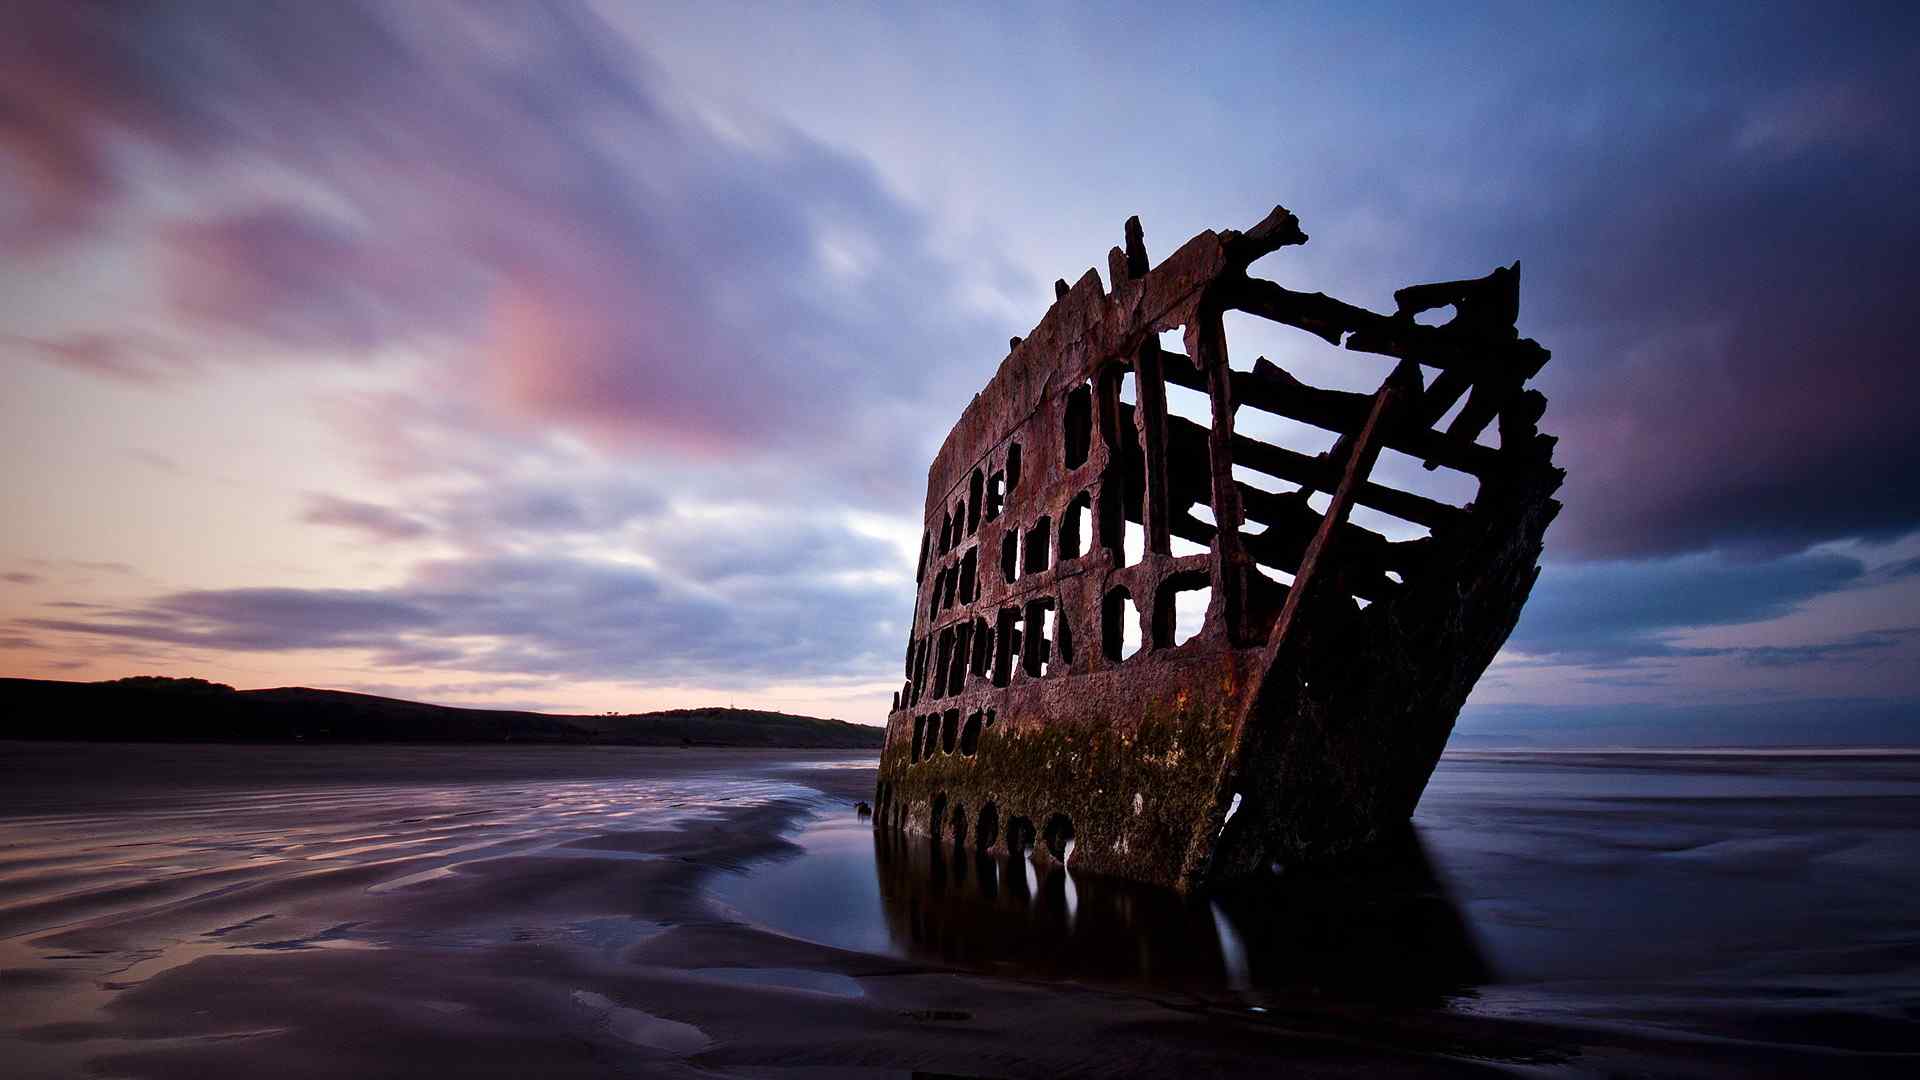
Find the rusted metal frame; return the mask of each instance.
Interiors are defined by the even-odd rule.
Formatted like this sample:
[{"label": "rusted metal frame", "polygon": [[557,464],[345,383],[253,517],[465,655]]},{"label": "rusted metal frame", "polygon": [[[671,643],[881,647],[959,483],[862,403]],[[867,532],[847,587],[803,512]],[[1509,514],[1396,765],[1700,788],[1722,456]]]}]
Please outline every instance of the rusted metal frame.
[{"label": "rusted metal frame", "polygon": [[1408,396],[1418,392],[1418,368],[1409,363],[1395,370],[1379,393],[1365,426],[1356,437],[1338,485],[1334,490],[1320,528],[1310,543],[1280,616],[1272,631],[1267,648],[1269,657],[1283,647],[1294,617],[1314,588],[1316,573],[1327,556],[1329,546],[1347,520],[1382,448],[1384,431]]},{"label": "rusted metal frame", "polygon": [[[935,561],[949,564],[937,566],[934,586],[916,588],[915,623],[919,622],[922,610],[920,602],[922,592],[928,592],[931,601],[925,609],[926,631],[931,635],[946,627],[964,621],[989,597],[990,583],[998,580],[986,568],[978,571],[976,599],[969,603],[958,603],[951,610],[940,604],[946,588],[938,581],[948,572],[957,573],[966,549],[966,544],[954,544],[947,553],[952,559],[943,556]],[[1042,406],[1042,402],[1037,404],[1013,429],[1014,433],[1003,438],[985,450],[973,463],[973,468],[985,472],[995,457],[1017,440],[1016,435],[1027,428]],[[1010,530],[1024,536],[1033,521],[1020,525],[1021,516],[1015,513],[1010,498],[995,519],[999,534]],[[1105,446],[1090,446],[1088,460],[1081,470],[1093,469],[1104,475],[1109,451]],[[1058,564],[1054,515],[1048,511],[1050,557],[1046,575],[1052,576]],[[982,552],[979,557],[983,567],[987,566],[987,545],[980,532],[965,535],[965,539]],[[962,478],[951,483],[945,496],[951,496],[971,484],[971,470],[962,470]],[[1023,595],[1027,589],[1008,592]],[[948,499],[942,498],[943,508]]]},{"label": "rusted metal frame", "polygon": [[1190,362],[1161,355],[1163,371],[1178,371],[1182,379],[1193,375],[1209,398],[1211,412],[1207,443],[1211,495],[1208,503],[1214,518],[1212,583],[1232,645],[1244,644],[1253,632],[1252,615],[1246,596],[1248,561],[1242,546],[1239,526],[1243,518],[1239,487],[1233,480],[1231,447],[1236,407],[1236,385],[1230,365],[1221,308],[1203,298],[1185,329],[1184,338]]},{"label": "rusted metal frame", "polygon": [[[1234,486],[1240,501],[1237,514],[1213,493],[1215,465],[1250,464],[1245,442],[1237,441],[1235,426],[1213,431],[1167,414],[1158,425],[1149,423],[1154,387],[1143,386],[1142,410],[1125,409],[1125,423],[1133,443],[1112,439],[1121,410],[1105,393],[1101,395],[1101,431],[1107,436],[1095,452],[1109,455],[1096,465],[1097,478],[1076,471],[1074,484],[1091,488],[1101,547],[1111,544],[1113,525],[1133,521],[1147,527],[1149,551],[1154,551],[1153,532],[1206,540],[1210,554],[1176,559],[1156,552],[1136,566],[1121,567],[1104,555],[1064,565],[1054,556],[1047,572],[1005,582],[991,571],[1000,532],[982,532],[988,567],[981,577],[986,589],[965,614],[939,604],[926,621],[940,625],[984,611],[986,621],[997,626],[1001,606],[1023,620],[1035,595],[1053,595],[1059,618],[1050,652],[1062,652],[1067,627],[1081,632],[1070,667],[1059,654],[1053,657],[1058,673],[1106,672],[1112,687],[1098,688],[1103,696],[1130,692],[1130,677],[1157,679],[1165,669],[1150,662],[1135,672],[1116,672],[1107,665],[1104,602],[1106,593],[1123,584],[1134,596],[1142,635],[1157,650],[1163,641],[1161,591],[1170,588],[1169,574],[1193,577],[1192,585],[1218,581],[1223,528],[1235,534],[1247,562],[1248,602],[1268,599],[1250,644],[1231,649],[1224,670],[1217,670],[1211,653],[1175,650],[1160,657],[1162,665],[1206,660],[1206,680],[1218,676],[1222,705],[1265,683],[1267,705],[1250,720],[1252,731],[1232,734],[1233,744],[1219,749],[1241,758],[1212,821],[1197,821],[1181,847],[1157,844],[1150,857],[1160,865],[1131,865],[1124,856],[1105,860],[1125,872],[1174,875],[1176,885],[1198,883],[1215,871],[1243,871],[1254,854],[1267,853],[1272,843],[1304,849],[1351,838],[1330,834],[1327,838],[1303,835],[1320,822],[1280,820],[1274,817],[1286,808],[1264,804],[1261,797],[1274,791],[1243,770],[1263,768],[1303,749],[1270,740],[1287,738],[1288,716],[1317,723],[1335,719],[1316,677],[1310,692],[1300,685],[1300,660],[1289,651],[1278,667],[1256,668],[1288,597],[1297,604],[1288,641],[1300,649],[1348,646],[1346,637],[1320,638],[1321,621],[1392,640],[1402,615],[1385,605],[1362,616],[1351,615],[1346,595],[1366,596],[1365,589],[1392,584],[1383,569],[1412,564],[1411,583],[1438,555],[1446,567],[1448,557],[1465,551],[1436,528],[1434,539],[1393,544],[1349,521],[1322,538],[1324,515],[1314,514],[1304,498],[1311,491],[1346,491],[1351,502],[1373,505],[1406,520],[1430,525],[1484,516],[1472,506],[1460,510],[1371,483],[1370,474],[1347,483],[1346,471],[1375,402],[1359,396],[1295,385],[1272,387],[1267,377],[1285,375],[1258,363],[1253,372],[1228,373],[1224,389],[1236,411],[1214,410],[1237,418],[1237,405],[1276,406],[1275,414],[1342,434],[1334,449],[1317,457],[1265,448],[1251,464],[1293,481],[1302,491],[1275,495]],[[1524,478],[1536,460],[1545,464],[1553,440],[1537,432],[1538,403],[1515,391],[1531,360],[1545,353],[1531,342],[1519,343],[1513,329],[1516,270],[1487,279],[1414,286],[1395,295],[1400,309],[1385,317],[1325,297],[1304,297],[1263,286],[1244,287],[1293,304],[1293,319],[1282,319],[1356,351],[1372,351],[1409,358],[1439,369],[1439,376],[1424,396],[1415,387],[1373,437],[1380,444],[1434,464],[1449,450],[1446,433],[1431,430],[1449,411],[1468,414],[1446,426],[1459,435],[1477,435],[1491,416],[1501,423],[1499,450],[1475,445],[1471,438],[1454,441],[1452,451],[1466,464],[1478,467],[1462,469],[1496,486]],[[1159,267],[1150,266],[1137,222],[1129,222],[1124,249],[1115,248],[1108,266],[1111,294],[1092,270],[1062,295],[1028,340],[1035,347],[1005,361],[976,405],[970,407],[934,463],[940,486],[952,485],[935,516],[934,530],[963,484],[971,481],[958,458],[973,454],[983,438],[1007,438],[1013,406],[1027,401],[1034,409],[1061,405],[1060,395],[1078,383],[1064,381],[1069,371],[1133,365],[1156,332],[1172,326],[1186,326],[1191,336],[1200,305],[1209,299],[1222,308],[1252,260],[1287,243],[1304,241],[1295,218],[1277,207],[1266,221],[1246,232],[1206,232],[1192,238]],[[925,670],[943,633],[938,627],[914,649],[920,669],[913,694],[941,682],[943,698],[923,733],[939,770],[950,762],[941,747],[947,717],[997,701],[1003,706],[1018,702],[1021,715],[1003,721],[1037,729],[1056,716],[1098,712],[1103,702],[1081,709],[1071,700],[1081,688],[1046,686],[1026,674],[1026,664],[995,665],[1010,679],[1010,687],[976,677],[957,654],[952,667],[966,672],[958,690]],[[1046,506],[1015,497],[1013,519],[1045,512],[1061,529],[1066,527],[1061,500],[1073,497],[1073,490],[1062,490],[1052,458],[1029,445],[1035,467],[1028,485],[1044,478]],[[888,816],[940,831],[944,826],[927,818],[933,789],[890,792],[884,778],[877,801]],[[1191,379],[1215,403],[1211,366],[1195,343],[1186,346],[1192,361],[1174,360],[1172,354],[1158,353],[1163,403],[1166,380]],[[1275,545],[1296,575],[1307,564],[1306,589],[1270,588],[1252,576],[1252,560],[1260,559],[1264,570]],[[1258,826],[1263,835],[1243,837],[1229,829],[1221,847],[1222,812],[1235,789],[1256,800],[1253,811],[1236,819],[1236,826]],[[1415,324],[1410,308],[1432,308],[1453,301],[1459,312],[1443,327]],[[1474,608],[1462,597],[1463,613],[1492,625],[1508,614],[1494,600]],[[1216,649],[1232,626],[1219,606],[1204,640],[1206,649]],[[896,766],[907,757],[906,739],[915,732],[904,707],[900,714],[902,746],[888,751]],[[1218,529],[1185,512],[1195,498],[1213,507]],[[1526,552],[1489,552],[1488,562],[1503,573],[1508,563],[1526,559]],[[1257,536],[1239,531],[1241,524],[1264,518],[1282,518]],[[1044,806],[1023,804],[1012,812],[1001,799],[1002,815],[1025,811],[1037,822]],[[1398,602],[1425,604],[1428,598],[1395,585]],[[1088,799],[1071,810],[1076,815],[1113,809]],[[1264,831],[1302,826],[1302,837],[1267,836]],[[1288,767],[1313,768],[1312,747]],[[1345,762],[1358,778],[1366,779],[1365,763]],[[1333,789],[1301,798],[1341,798]],[[1090,821],[1087,836],[1101,835],[1100,822]],[[1221,716],[1224,728],[1240,719],[1233,712]],[[1043,635],[1034,634],[1028,654],[1040,646]],[[1415,425],[1413,415],[1428,414],[1429,422]],[[1059,529],[1050,530],[1049,543],[1058,544]],[[1377,494],[1400,503],[1381,506]],[[1104,377],[1095,384],[1103,390],[1113,383]],[[966,793],[970,809],[980,792]],[[1425,612],[1405,609],[1416,620]],[[993,635],[999,647],[1009,636]],[[965,510],[979,505],[970,495]],[[944,599],[949,581],[936,591]]]},{"label": "rusted metal frame", "polygon": [[[1242,484],[1241,492],[1248,519],[1266,524],[1270,528],[1260,536],[1272,535],[1276,531],[1291,531],[1301,538],[1302,547],[1317,528],[1322,515],[1313,510],[1301,493],[1273,493]],[[1341,530],[1349,539],[1342,545],[1358,547],[1375,559],[1383,569],[1405,570],[1418,563],[1423,556],[1420,552],[1432,542],[1426,538],[1393,542],[1377,531],[1350,522]]]},{"label": "rusted metal frame", "polygon": [[[1371,602],[1392,599],[1402,587],[1385,576],[1386,567],[1366,554],[1354,553],[1343,548],[1337,556],[1346,577],[1349,590],[1353,595]],[[1248,547],[1249,555],[1253,560],[1297,576],[1299,567],[1304,561],[1304,545],[1284,538],[1251,537]]]},{"label": "rusted metal frame", "polygon": [[1225,298],[1228,307],[1305,330],[1337,346],[1347,333],[1363,329],[1390,329],[1394,323],[1391,318],[1319,293],[1299,293],[1263,279],[1242,277],[1227,290]]},{"label": "rusted metal frame", "polygon": [[[1242,492],[1249,518],[1267,524],[1267,532],[1243,540],[1249,557],[1287,573],[1297,573],[1306,549],[1323,518],[1296,494],[1274,494],[1247,487]],[[1350,574],[1354,593],[1370,601],[1391,598],[1400,587],[1384,576],[1390,570],[1407,573],[1419,562],[1429,541],[1390,542],[1379,533],[1348,521],[1339,528],[1342,568]]]},{"label": "rusted metal frame", "polygon": [[938,700],[946,696],[948,674],[950,665],[953,640],[952,628],[950,626],[942,630],[935,649],[932,677],[934,681],[930,698]]},{"label": "rusted metal frame", "polygon": [[1262,221],[1244,232],[1226,231],[1219,235],[1235,268],[1243,272],[1252,262],[1282,247],[1306,244],[1309,238],[1300,228],[1297,216],[1280,206],[1276,206]]},{"label": "rusted metal frame", "polygon": [[1167,414],[1160,351],[1157,343],[1149,337],[1136,352],[1134,362],[1136,399],[1133,414],[1135,425],[1140,434],[1145,466],[1142,514],[1147,552],[1160,555],[1169,554],[1167,479]]},{"label": "rusted metal frame", "polygon": [[1476,336],[1451,326],[1431,327],[1397,319],[1392,329],[1376,332],[1356,332],[1347,338],[1347,349],[1415,361],[1442,369],[1442,375],[1425,394],[1414,421],[1432,427],[1464,393],[1468,393],[1468,404],[1445,431],[1447,437],[1469,445],[1550,358],[1550,352],[1531,339]]},{"label": "rusted metal frame", "polygon": [[[1356,429],[1364,422],[1370,403],[1368,395],[1323,389],[1302,382],[1264,357],[1257,360],[1251,373],[1236,375],[1235,386],[1240,402],[1327,430],[1345,433]],[[1498,468],[1497,451],[1464,438],[1432,431],[1432,420],[1423,424],[1413,417],[1385,434],[1384,445],[1436,465],[1443,465],[1480,478]],[[1452,373],[1442,372],[1441,381]]]},{"label": "rusted metal frame", "polygon": [[926,697],[926,674],[931,637],[931,634],[920,637],[917,647],[917,654],[914,664],[913,691],[910,707],[917,707]]},{"label": "rusted metal frame", "polygon": [[1101,405],[1103,439],[1112,439],[1112,444],[1104,448],[1107,455],[1094,499],[1094,526],[1095,544],[1112,566],[1118,567],[1124,560],[1125,528],[1128,519],[1126,509],[1129,461],[1128,440],[1137,445],[1137,436],[1130,408],[1118,401],[1118,388],[1125,375],[1117,366],[1100,373],[1096,386]]},{"label": "rusted metal frame", "polygon": [[[1046,538],[1049,551],[1047,570],[1034,572],[1021,571],[1014,582],[1004,582],[992,572],[981,570],[981,588],[973,603],[953,612],[945,626],[988,617],[997,641],[984,680],[996,690],[1006,690],[993,682],[993,673],[1000,663],[999,610],[1004,607],[1019,608],[1022,621],[1036,594],[1043,594],[1055,604],[1056,617],[1074,621],[1060,585],[1087,572],[1084,563],[1063,572],[1057,541],[1066,519],[1051,506],[1033,506],[1034,514],[1023,515],[1015,510],[1011,495],[998,516],[998,536],[1011,532],[1026,539],[1043,511],[1049,522]],[[1087,462],[1066,474],[1090,473],[1095,477],[1087,488],[1093,495],[1088,512],[1094,515],[1093,525],[1097,535],[1100,529],[1099,502],[1117,467],[1123,472],[1127,464],[1109,443],[1116,433],[1115,387],[1096,365],[1093,371],[1081,374],[1080,379],[1093,379],[1101,437],[1090,444]],[[1045,395],[1014,428],[1015,433],[1026,430],[1042,408],[1056,402],[1064,409],[1065,395]],[[1025,678],[1025,644],[1012,658],[1009,682]],[[1010,434],[986,452],[975,467],[983,467],[1015,438]],[[968,685],[977,679],[970,673],[962,679]]]},{"label": "rusted metal frame", "polygon": [[[1011,427],[1011,432],[989,446],[971,461],[970,466],[961,468],[958,477],[949,484],[943,494],[937,513],[942,516],[949,514],[953,500],[970,485],[972,470],[982,470],[990,486],[993,471],[989,468],[994,458],[1018,440],[1017,436],[1024,431],[1045,404],[1052,399],[1044,397]],[[961,549],[961,540],[954,540],[945,552],[938,552],[934,560]],[[1005,516],[1011,509],[1011,488],[1005,493],[1007,500],[996,519]],[[934,520],[929,517],[926,527],[929,534],[937,532]],[[977,531],[963,534],[964,540],[978,535]],[[1089,462],[1093,460],[1093,451],[1090,446]],[[986,521],[982,512],[982,525]]]},{"label": "rusted metal frame", "polygon": [[[1477,317],[1462,325],[1459,320],[1439,327],[1415,323],[1412,315],[1429,307],[1428,292],[1438,289],[1450,296],[1468,286],[1478,286],[1490,279],[1411,287],[1395,293],[1402,310],[1389,317],[1318,294],[1297,293],[1262,279],[1242,278],[1229,291],[1232,307],[1303,329],[1349,349],[1414,361],[1443,370],[1443,375],[1426,394],[1409,427],[1430,428],[1469,390],[1469,404],[1447,429],[1446,436],[1470,445],[1497,415],[1507,400],[1546,363],[1551,354],[1536,342],[1512,336],[1511,324]],[[1517,266],[1503,281],[1502,289],[1516,292],[1515,300],[1501,304],[1502,312],[1517,306]],[[1438,454],[1421,454],[1429,468],[1446,463]]]},{"label": "rusted metal frame", "polygon": [[1216,527],[1195,518],[1189,513],[1170,517],[1170,531],[1173,535],[1205,547],[1211,547],[1218,531]]},{"label": "rusted metal frame", "polygon": [[1512,375],[1480,381],[1474,384],[1468,394],[1466,404],[1449,425],[1445,434],[1450,438],[1472,443],[1487,426],[1494,421],[1505,404],[1521,391],[1523,383],[1521,378]]},{"label": "rusted metal frame", "polygon": [[[1312,456],[1242,436],[1235,436],[1232,442],[1233,459],[1238,464],[1292,483],[1301,484],[1323,491],[1330,490],[1340,482],[1337,468],[1325,455]],[[1368,481],[1356,493],[1355,502],[1437,531],[1448,528],[1466,515],[1465,511],[1442,502]]]},{"label": "rusted metal frame", "polygon": [[1455,307],[1456,313],[1448,326],[1457,326],[1465,332],[1511,332],[1518,318],[1518,291],[1520,280],[1520,264],[1516,262],[1508,267],[1500,267],[1480,278],[1409,285],[1396,290],[1394,296],[1398,314],[1407,316],[1451,305]]},{"label": "rusted metal frame", "polygon": [[[1064,587],[1067,581],[1088,575],[1088,568],[1082,563],[1062,572],[1060,561],[1054,560],[1047,570],[1024,575],[1015,582],[1001,586],[1003,590],[990,599],[984,590],[972,604],[956,608],[941,621],[929,627],[926,639],[930,648],[937,646],[938,635],[952,629],[958,639],[960,628],[968,626],[976,619],[986,619],[993,628],[994,651],[985,676],[976,676],[969,670],[960,676],[961,690],[940,695],[942,701],[971,691],[975,682],[984,677],[990,684],[1000,649],[998,613],[1001,608],[1020,608],[1024,620],[1027,606],[1037,599],[1049,599],[1055,604],[1056,618],[1077,621],[1068,613]],[[1024,669],[1024,646],[1022,652],[1016,655],[1013,675],[1018,676]],[[946,662],[951,670],[960,662],[957,656]],[[965,655],[972,656],[971,642]],[[1097,621],[1097,609],[1092,616]]]},{"label": "rusted metal frame", "polygon": [[1549,357],[1549,352],[1530,339],[1491,335],[1479,327],[1429,326],[1412,321],[1413,312],[1384,315],[1317,293],[1299,293],[1263,279],[1242,277],[1223,291],[1226,306],[1302,329],[1350,350],[1389,356],[1444,370],[1460,368],[1475,381],[1484,376],[1515,373],[1523,380],[1534,376]]},{"label": "rusted metal frame", "polygon": [[[1324,454],[1314,457],[1235,434],[1230,443],[1235,456],[1231,464],[1239,464],[1313,490],[1330,491],[1340,480],[1332,455]],[[1387,487],[1368,481],[1361,489],[1357,498],[1360,503],[1432,529],[1444,529],[1465,516],[1466,511],[1429,498]],[[1169,444],[1174,445],[1200,439],[1204,433],[1198,425],[1179,417],[1169,417]],[[1270,494],[1263,492],[1256,496],[1241,494],[1242,510]],[[1254,514],[1255,520],[1266,520],[1258,514]]]},{"label": "rusted metal frame", "polygon": [[910,679],[912,675],[912,654],[918,630],[921,622],[922,610],[920,589],[916,588],[914,613],[909,625],[908,655],[906,661],[906,677]]},{"label": "rusted metal frame", "polygon": [[[1006,604],[1016,599],[1027,597],[1033,593],[1056,588],[1065,580],[1086,575],[1089,571],[1083,566],[1075,566],[1070,573],[1058,573],[1058,563],[1046,570],[1026,576],[1006,587],[996,604]],[[984,597],[975,606],[988,604]]]},{"label": "rusted metal frame", "polygon": [[955,645],[950,668],[945,674],[946,697],[957,697],[965,691],[971,659],[973,623],[970,617],[957,624],[954,636]]},{"label": "rusted metal frame", "polygon": [[[1170,462],[1181,462],[1183,468],[1191,468],[1194,462],[1207,462],[1204,499],[1211,510],[1220,498],[1215,482],[1222,467],[1230,484],[1232,461],[1223,450],[1216,453],[1214,446],[1222,440],[1217,428],[1205,427],[1184,417],[1171,414],[1167,420],[1167,454]],[[1170,486],[1168,524],[1169,532],[1209,548],[1213,547],[1220,530],[1193,517],[1184,496],[1196,493],[1198,488],[1191,475],[1186,475],[1176,500]],[[1239,559],[1238,565],[1244,569],[1246,564],[1239,547],[1240,541],[1237,526],[1232,529],[1233,545],[1225,550],[1229,558]],[[1219,510],[1213,509],[1216,522],[1223,520]],[[1237,508],[1238,494],[1236,489],[1233,501]],[[1244,591],[1244,574],[1239,589]]]},{"label": "rusted metal frame", "polygon": [[1357,501],[1382,447],[1384,433],[1410,397],[1419,394],[1419,367],[1410,362],[1398,366],[1378,391],[1366,423],[1353,439],[1340,479],[1334,490],[1319,531],[1313,538],[1251,674],[1251,683],[1235,720],[1216,791],[1213,820],[1224,824],[1229,799],[1239,784],[1248,743],[1248,729],[1261,704],[1267,681],[1283,658],[1295,620],[1314,593],[1318,574],[1337,535]]},{"label": "rusted metal frame", "polygon": [[[1237,405],[1249,406],[1319,428],[1344,434],[1357,429],[1364,421],[1371,404],[1371,395],[1323,389],[1304,383],[1262,356],[1250,372],[1231,372],[1232,396]],[[1481,478],[1498,467],[1497,451],[1466,439],[1458,439],[1429,429],[1453,404],[1449,399],[1423,424],[1416,419],[1427,410],[1424,396],[1419,411],[1387,436],[1386,447]],[[1163,351],[1161,359],[1169,382],[1202,392],[1209,390],[1204,376],[1191,370],[1184,356]],[[1448,379],[1459,376],[1462,392],[1470,383],[1457,372],[1443,372],[1427,396],[1439,391]]]}]

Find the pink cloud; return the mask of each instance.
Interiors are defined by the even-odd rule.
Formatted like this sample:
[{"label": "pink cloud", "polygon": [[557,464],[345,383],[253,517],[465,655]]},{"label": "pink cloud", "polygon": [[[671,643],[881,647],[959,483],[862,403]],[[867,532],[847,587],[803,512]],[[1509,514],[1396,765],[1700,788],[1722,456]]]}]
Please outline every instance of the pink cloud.
[{"label": "pink cloud", "polygon": [[113,379],[144,384],[161,384],[192,372],[198,365],[171,346],[149,338],[100,333],[79,333],[57,338],[36,338],[8,335],[0,336],[0,343],[61,367]]},{"label": "pink cloud", "polygon": [[388,507],[368,502],[326,495],[313,495],[301,519],[308,523],[344,528],[361,532],[373,539],[390,542],[421,538],[433,531],[427,524],[412,516]]},{"label": "pink cloud", "polygon": [[[996,333],[955,316],[923,284],[951,277],[921,218],[884,190],[866,163],[772,124],[752,147],[722,138],[662,95],[652,66],[582,8],[295,7],[184,13],[161,7],[48,18],[74,32],[43,39],[50,57],[7,87],[16,109],[46,118],[45,150],[105,167],[116,141],[158,150],[149,163],[171,186],[210,193],[239,177],[269,193],[295,175],[301,187],[239,205],[189,204],[182,217],[146,223],[162,246],[161,292],[181,331],[229,363],[304,356],[327,362],[366,360],[398,346],[418,346],[442,366],[431,378],[468,423],[513,435],[567,431],[610,451],[657,451],[722,460],[810,451],[873,457],[854,441],[896,446],[923,431],[900,407],[941,365],[896,361],[903,340],[926,353],[968,354]],[[817,282],[821,219],[863,236],[878,265],[914,266],[915,274],[878,274],[852,303]],[[59,362],[129,378],[144,370],[99,347],[63,352]],[[89,215],[124,207],[120,183],[72,184],[72,205]],[[111,68],[113,78],[66,83],[65,66]]]}]

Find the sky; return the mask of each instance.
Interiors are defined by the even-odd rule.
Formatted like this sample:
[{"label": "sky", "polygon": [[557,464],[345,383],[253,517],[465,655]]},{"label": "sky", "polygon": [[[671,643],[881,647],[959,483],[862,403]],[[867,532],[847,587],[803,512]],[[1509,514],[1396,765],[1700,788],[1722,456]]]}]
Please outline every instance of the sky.
[{"label": "sky", "polygon": [[[1156,259],[1204,228],[1246,228],[1285,204],[1313,239],[1255,267],[1281,284],[1391,311],[1394,288],[1524,264],[1520,329],[1554,351],[1540,378],[1567,478],[1536,595],[1462,716],[1459,739],[1496,743],[1920,743],[1920,267],[1920,17],[1910,5],[1209,5],[1179,14],[1154,6],[197,3],[129,5],[9,4],[0,75],[0,674],[83,680],[165,672],[251,686],[318,685],[460,704],[597,712],[730,702],[882,723],[907,636],[927,465],[961,409],[1052,302],[1051,282],[1097,267],[1135,213]],[[1352,355],[1248,331],[1266,353],[1311,382],[1352,375]]]}]

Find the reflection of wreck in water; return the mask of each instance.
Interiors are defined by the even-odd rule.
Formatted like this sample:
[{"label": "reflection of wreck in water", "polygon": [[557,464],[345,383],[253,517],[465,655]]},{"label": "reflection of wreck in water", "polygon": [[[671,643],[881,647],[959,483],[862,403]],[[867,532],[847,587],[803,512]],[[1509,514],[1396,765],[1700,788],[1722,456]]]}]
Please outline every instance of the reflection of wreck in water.
[{"label": "reflection of wreck in water", "polygon": [[1201,994],[1326,993],[1344,999],[1422,1005],[1489,980],[1488,968],[1459,912],[1438,879],[1411,829],[1398,831],[1362,858],[1273,879],[1263,877],[1201,900],[1103,875],[1075,875],[1057,863],[984,855],[883,828],[873,835],[882,906],[893,942],[907,955],[950,964],[1096,982],[1140,983]]},{"label": "reflection of wreck in water", "polygon": [[[1279,208],[1248,232],[1204,232],[1150,269],[1137,219],[1109,258],[1110,293],[1091,269],[1072,287],[1056,282],[1057,301],[965,411],[931,466],[916,611],[875,795],[879,824],[997,854],[1023,855],[1183,889],[1368,845],[1408,821],[1469,691],[1510,632],[1530,588],[1562,473],[1551,464],[1552,439],[1536,430],[1546,399],[1525,386],[1549,354],[1517,333],[1518,265],[1479,279],[1402,288],[1389,316],[1247,276],[1251,262],[1305,239],[1294,216]],[[1230,312],[1297,328],[1390,370],[1371,394],[1311,387],[1266,360],[1230,366],[1225,332]],[[1472,497],[1459,506],[1382,481],[1419,463],[1471,485]],[[1317,429],[1331,445],[1315,455],[1252,437],[1264,421],[1299,445]],[[1184,354],[1163,349],[1161,333],[1184,329]],[[1450,306],[1451,320],[1428,326],[1414,317]],[[1181,617],[1185,603],[1204,597],[1204,619]]]}]

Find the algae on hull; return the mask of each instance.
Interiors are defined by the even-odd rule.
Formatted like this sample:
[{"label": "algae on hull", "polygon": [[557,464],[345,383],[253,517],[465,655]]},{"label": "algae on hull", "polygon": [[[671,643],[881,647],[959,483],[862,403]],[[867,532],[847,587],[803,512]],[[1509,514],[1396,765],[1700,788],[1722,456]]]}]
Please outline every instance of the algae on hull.
[{"label": "algae on hull", "polygon": [[[1306,239],[1293,215],[1278,207],[1250,231],[1203,232],[1151,269],[1137,218],[1109,257],[1110,292],[1091,269],[1072,287],[1056,282],[1056,302],[967,408],[931,466],[913,626],[874,799],[877,823],[988,852],[1021,854],[1185,889],[1281,863],[1342,853],[1391,831],[1410,817],[1467,694],[1511,630],[1533,581],[1562,473],[1550,463],[1554,440],[1536,430],[1546,399],[1524,387],[1549,354],[1517,333],[1519,265],[1477,279],[1402,288],[1391,316],[1248,276],[1251,262]],[[1224,323],[1230,311],[1297,328],[1389,369],[1372,394],[1312,387],[1265,359],[1230,365]],[[1333,434],[1332,446],[1316,455],[1234,430],[1250,409]],[[1471,478],[1476,494],[1462,506],[1408,489],[1413,460]],[[1169,391],[1206,404],[1204,424],[1169,407]],[[1181,598],[1205,591],[1204,622],[1180,618]],[[1396,454],[1397,487],[1374,478],[1382,454]],[[1451,306],[1444,325],[1422,325],[1414,316]],[[1160,334],[1181,330],[1185,353],[1164,349]],[[1497,421],[1497,446],[1477,441]]]}]

